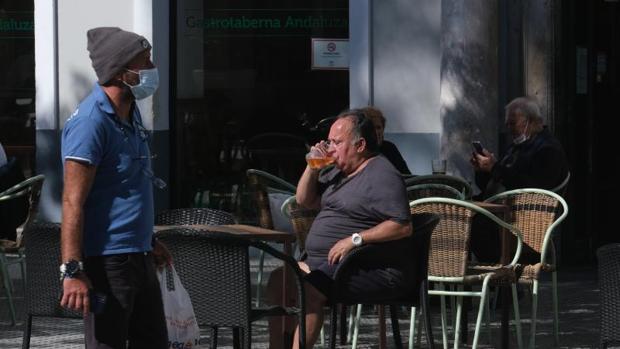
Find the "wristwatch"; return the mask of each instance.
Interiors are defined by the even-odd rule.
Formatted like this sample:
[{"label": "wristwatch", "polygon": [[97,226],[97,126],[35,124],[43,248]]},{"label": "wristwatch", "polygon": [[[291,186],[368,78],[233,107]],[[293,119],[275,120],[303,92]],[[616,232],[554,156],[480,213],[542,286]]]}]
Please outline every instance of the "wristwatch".
[{"label": "wristwatch", "polygon": [[78,274],[79,273],[83,271],[84,269],[82,261],[79,261],[72,259],[60,265],[60,271],[61,279],[68,278],[75,278]]},{"label": "wristwatch", "polygon": [[358,247],[362,245],[363,244],[363,240],[362,236],[358,233],[354,233],[353,235],[352,233],[351,239],[354,246]]}]

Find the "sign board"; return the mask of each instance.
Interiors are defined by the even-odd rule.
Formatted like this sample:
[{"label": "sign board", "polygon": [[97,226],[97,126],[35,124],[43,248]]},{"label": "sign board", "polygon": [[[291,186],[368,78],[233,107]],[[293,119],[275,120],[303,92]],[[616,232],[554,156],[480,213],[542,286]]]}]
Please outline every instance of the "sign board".
[{"label": "sign board", "polygon": [[311,70],[347,70],[349,67],[349,60],[348,49],[349,39],[337,39],[315,38],[311,38]]}]

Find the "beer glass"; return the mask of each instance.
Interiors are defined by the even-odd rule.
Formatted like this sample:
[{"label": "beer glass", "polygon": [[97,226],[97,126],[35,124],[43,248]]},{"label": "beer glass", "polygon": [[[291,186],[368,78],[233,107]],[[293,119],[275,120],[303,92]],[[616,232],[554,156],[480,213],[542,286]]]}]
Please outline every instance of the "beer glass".
[{"label": "beer glass", "polygon": [[326,152],[329,147],[329,142],[321,142],[325,146],[323,152],[315,146],[311,148],[310,152],[306,153],[306,160],[309,167],[313,169],[321,169],[330,165],[336,160]]}]

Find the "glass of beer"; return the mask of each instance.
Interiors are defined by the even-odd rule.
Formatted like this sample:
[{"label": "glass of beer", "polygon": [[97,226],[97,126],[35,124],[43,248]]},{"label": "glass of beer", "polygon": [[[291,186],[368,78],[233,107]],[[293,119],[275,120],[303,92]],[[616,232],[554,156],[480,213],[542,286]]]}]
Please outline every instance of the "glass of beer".
[{"label": "glass of beer", "polygon": [[327,154],[322,152],[318,149],[316,147],[312,147],[310,151],[306,155],[306,160],[310,168],[315,169],[321,169],[332,164],[335,159]]}]

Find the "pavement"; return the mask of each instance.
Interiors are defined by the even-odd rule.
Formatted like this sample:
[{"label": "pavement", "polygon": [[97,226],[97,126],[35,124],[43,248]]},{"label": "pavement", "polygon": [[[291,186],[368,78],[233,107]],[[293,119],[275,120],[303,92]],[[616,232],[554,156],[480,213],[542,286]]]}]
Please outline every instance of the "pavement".
[{"label": "pavement", "polygon": [[[560,343],[559,348],[598,348],[599,332],[599,293],[596,268],[592,266],[583,268],[567,267],[559,271]],[[83,327],[80,319],[34,318],[30,348],[83,348]],[[550,279],[542,279],[540,292],[536,342],[538,348],[553,348]],[[24,316],[24,302],[22,298],[16,300],[19,322],[15,327],[10,325],[8,307],[5,299],[0,299],[0,349],[9,348],[22,348],[22,331]],[[365,307],[361,322],[358,348],[378,348],[378,318],[374,307]],[[252,328],[252,348],[268,348],[267,321],[257,321]],[[480,348],[498,348],[500,343],[499,326],[499,308],[497,314],[491,322],[492,335],[490,341],[485,331],[481,333]],[[530,299],[524,291],[525,296],[519,301],[523,322],[524,338],[529,332]],[[437,305],[432,305],[433,327],[436,346],[441,348],[441,330],[439,320],[439,310]],[[219,348],[232,348],[232,332],[222,328],[219,332],[218,344]],[[408,314],[402,314],[400,321],[401,333],[404,341],[408,341],[409,319]],[[471,347],[476,311],[468,311],[469,317],[469,344],[460,347]],[[13,274],[17,297],[24,295],[18,273]],[[202,334],[201,347],[208,348],[210,331],[205,329]],[[510,348],[517,348],[514,331],[511,327]],[[390,330],[388,332],[388,348],[394,347]],[[267,269],[273,269],[275,265],[267,262]],[[256,271],[256,261],[253,261],[253,275]],[[0,288],[0,297],[4,296],[4,290]],[[425,341],[423,337],[421,347],[425,347]],[[350,348],[349,344],[338,348]],[[322,347],[319,342],[316,347]]]}]

